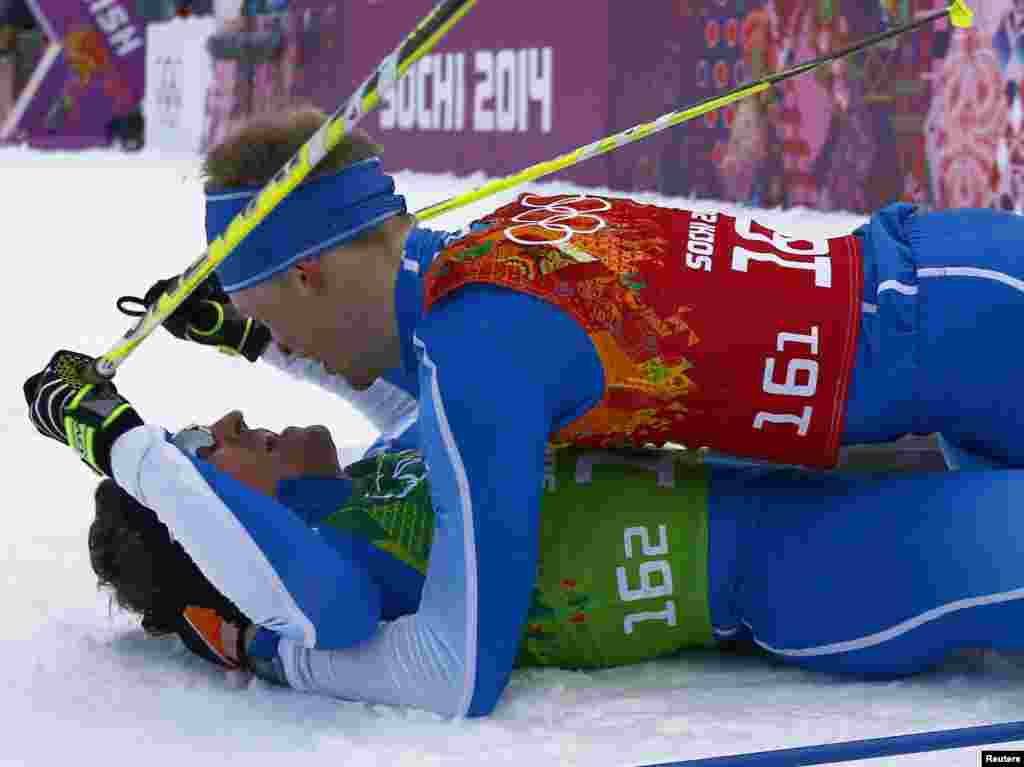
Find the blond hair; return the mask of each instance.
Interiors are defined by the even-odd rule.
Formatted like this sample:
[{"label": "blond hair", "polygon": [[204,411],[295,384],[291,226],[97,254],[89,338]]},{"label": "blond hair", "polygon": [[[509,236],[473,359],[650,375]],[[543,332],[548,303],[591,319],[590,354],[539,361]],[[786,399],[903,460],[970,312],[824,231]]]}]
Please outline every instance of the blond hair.
[{"label": "blond hair", "polygon": [[[308,107],[277,115],[262,116],[253,119],[208,152],[203,163],[202,172],[207,190],[214,190],[263,185],[275,175],[315,133],[327,119],[327,115],[319,109]],[[310,174],[309,179],[337,172],[355,163],[381,154],[382,148],[361,131],[357,130],[347,135],[327,154]]]}]

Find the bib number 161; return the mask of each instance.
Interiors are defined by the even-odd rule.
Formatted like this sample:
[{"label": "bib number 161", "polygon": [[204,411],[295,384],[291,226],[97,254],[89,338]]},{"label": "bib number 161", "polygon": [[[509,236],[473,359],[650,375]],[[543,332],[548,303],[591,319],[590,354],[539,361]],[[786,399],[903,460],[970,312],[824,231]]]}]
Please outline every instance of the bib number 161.
[{"label": "bib number 161", "polygon": [[[810,354],[808,358],[791,358],[786,365],[784,381],[776,381],[777,369],[777,360],[774,356],[766,358],[762,383],[762,391],[767,394],[787,396],[799,399],[813,397],[816,393],[818,383],[819,365],[816,359],[819,353],[819,326],[811,326],[810,333],[780,332],[776,341],[776,351],[781,352],[786,350],[787,344],[806,346]],[[753,429],[763,430],[766,424],[787,424],[795,426],[799,436],[806,436],[809,430],[813,414],[813,406],[805,405],[798,414],[787,413],[781,414],[762,411],[757,413],[753,422]]]}]

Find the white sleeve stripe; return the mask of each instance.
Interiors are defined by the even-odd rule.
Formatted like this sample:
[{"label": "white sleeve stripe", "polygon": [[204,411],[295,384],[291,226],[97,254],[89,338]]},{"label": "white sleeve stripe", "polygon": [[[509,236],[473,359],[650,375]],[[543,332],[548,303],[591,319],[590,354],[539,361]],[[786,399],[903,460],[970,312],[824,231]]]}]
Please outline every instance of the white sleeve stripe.
[{"label": "white sleeve stripe", "polygon": [[975,267],[950,267],[921,268],[917,270],[917,276],[924,279],[946,277],[966,277],[989,280],[1001,283],[1017,291],[1024,292],[1024,281],[1003,272]]},{"label": "white sleeve stripe", "polygon": [[475,535],[472,498],[465,467],[452,434],[439,388],[436,365],[430,357],[423,342],[414,335],[413,343],[422,350],[422,359],[430,374],[429,394],[440,429],[442,441],[454,471],[463,513],[463,535],[466,581],[465,608],[466,634],[464,691],[454,716],[465,717],[469,710],[475,689],[478,646],[478,589]]},{"label": "white sleeve stripe", "polygon": [[879,295],[884,292],[890,291],[894,291],[903,295],[910,296],[914,296],[918,294],[918,287],[913,285],[908,285],[897,280],[891,279],[883,282],[878,286],[877,293]]},{"label": "white sleeve stripe", "polygon": [[205,576],[255,623],[302,642],[307,647],[316,647],[316,627],[302,611],[268,559],[241,522],[184,454],[166,440],[162,428],[151,426],[133,428],[117,439],[112,449],[111,461],[116,481],[142,504],[152,509],[191,556]]},{"label": "white sleeve stripe", "polygon": [[[916,276],[920,279],[926,279],[960,277],[989,280],[1000,283],[1020,292],[1024,292],[1024,281],[1006,273],[994,270],[974,267],[931,267],[917,269]],[[886,291],[894,291],[905,296],[917,296],[919,287],[902,283],[896,280],[886,280],[880,284],[877,291],[879,295]],[[869,303],[863,303],[862,308],[865,313],[877,314],[879,306]]]},{"label": "white sleeve stripe", "polygon": [[[66,383],[59,381],[54,381],[49,384],[44,385],[40,390],[33,405],[34,410],[37,422],[41,424],[46,430],[49,435],[59,440],[63,441],[65,438],[65,434],[56,432],[52,423],[51,425],[49,414],[45,414],[40,411],[39,406],[43,401],[48,401],[52,398],[60,396],[61,388],[65,389],[70,387]],[[52,395],[46,395],[45,391],[48,386],[60,386]],[[66,394],[59,410],[62,411],[68,397]]]},{"label": "white sleeve stripe", "polygon": [[[754,641],[763,648],[775,654],[791,658],[814,657],[849,652],[873,647],[901,636],[916,628],[954,612],[975,607],[1004,603],[1024,598],[1024,588],[1004,592],[958,600],[932,609],[880,632],[855,639],[813,647],[798,649],[775,648],[754,636]],[[753,628],[747,623],[748,628]]]}]

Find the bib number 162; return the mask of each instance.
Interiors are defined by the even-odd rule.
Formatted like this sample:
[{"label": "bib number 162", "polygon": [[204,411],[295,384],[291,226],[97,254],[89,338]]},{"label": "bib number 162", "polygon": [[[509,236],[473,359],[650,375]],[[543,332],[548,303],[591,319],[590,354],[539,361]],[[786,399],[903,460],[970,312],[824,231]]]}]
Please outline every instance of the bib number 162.
[{"label": "bib number 162", "polygon": [[[639,567],[639,586],[633,588],[625,566],[616,567],[616,576],[619,598],[625,602],[654,599],[672,596],[674,587],[670,562],[665,558],[669,552],[667,526],[662,524],[657,527],[658,536],[656,544],[652,540],[649,528],[641,526],[626,528],[624,532],[624,550],[627,561],[634,559],[634,554],[644,557],[660,557],[640,562]],[[674,600],[669,599],[664,602],[664,609],[631,613],[625,616],[623,629],[626,636],[632,634],[637,623],[654,620],[664,621],[670,626],[677,626],[676,606]]]}]

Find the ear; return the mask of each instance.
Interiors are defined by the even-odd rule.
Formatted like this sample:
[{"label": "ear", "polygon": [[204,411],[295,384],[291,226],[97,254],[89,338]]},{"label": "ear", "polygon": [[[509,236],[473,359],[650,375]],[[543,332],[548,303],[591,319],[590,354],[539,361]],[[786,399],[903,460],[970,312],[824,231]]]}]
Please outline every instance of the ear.
[{"label": "ear", "polygon": [[300,286],[308,292],[318,293],[323,291],[326,285],[325,275],[319,259],[315,258],[309,258],[299,262],[293,267]]}]

